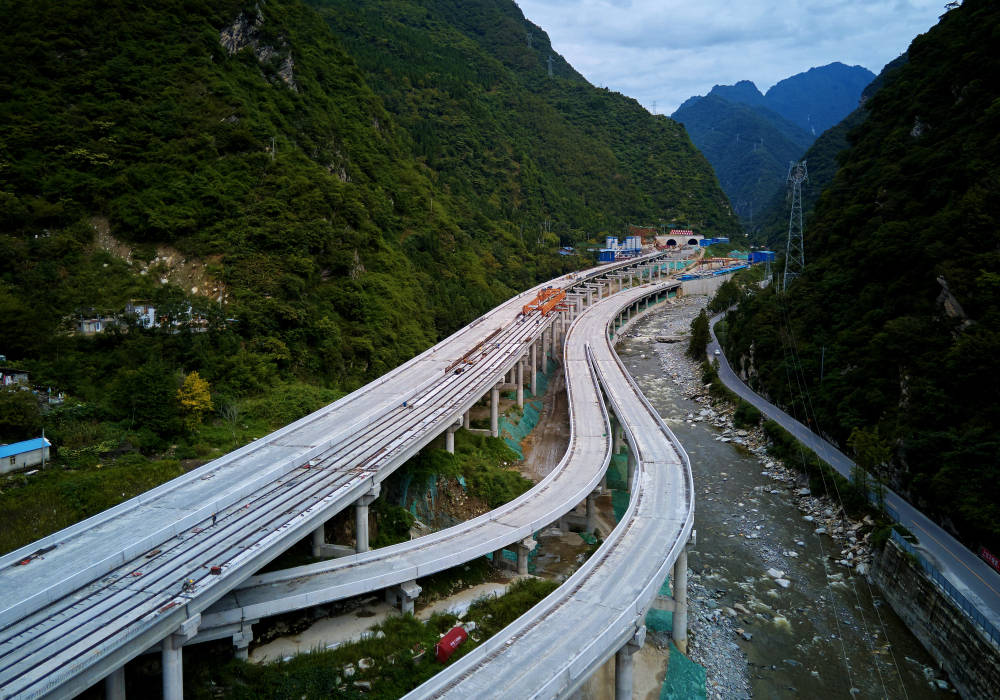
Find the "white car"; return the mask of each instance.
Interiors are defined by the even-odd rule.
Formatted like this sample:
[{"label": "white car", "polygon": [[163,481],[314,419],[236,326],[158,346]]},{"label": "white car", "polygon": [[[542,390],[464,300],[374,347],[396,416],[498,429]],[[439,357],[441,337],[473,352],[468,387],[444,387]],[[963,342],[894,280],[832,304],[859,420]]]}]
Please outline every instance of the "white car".
[{"label": "white car", "polygon": [[714,352],[714,353],[716,356],[721,355],[721,351],[718,349],[717,348]]}]

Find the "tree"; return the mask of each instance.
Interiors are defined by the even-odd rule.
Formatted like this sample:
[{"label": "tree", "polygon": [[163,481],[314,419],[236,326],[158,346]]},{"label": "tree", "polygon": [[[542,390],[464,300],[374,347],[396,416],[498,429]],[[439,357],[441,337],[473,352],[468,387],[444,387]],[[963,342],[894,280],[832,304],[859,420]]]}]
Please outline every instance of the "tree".
[{"label": "tree", "polygon": [[42,424],[41,416],[37,400],[31,391],[23,391],[16,389],[0,389],[0,442],[17,441],[38,437]]},{"label": "tree", "polygon": [[[887,442],[879,436],[878,426],[870,429],[854,427],[848,440],[848,444],[854,452],[856,464],[852,475],[855,486],[863,490],[867,499],[869,486],[873,487],[879,509],[885,511],[885,496],[884,473],[891,457],[891,449]],[[874,484],[869,484],[868,475],[874,475]]]},{"label": "tree", "polygon": [[209,383],[200,377],[197,371],[193,371],[186,376],[182,385],[177,392],[177,397],[181,405],[181,409],[185,416],[185,423],[191,431],[202,421],[204,414],[213,410]]},{"label": "tree", "polygon": [[703,308],[697,317],[692,321],[691,328],[691,336],[688,349],[688,354],[693,358],[697,360],[704,359],[705,350],[711,339],[709,328],[709,319]]}]

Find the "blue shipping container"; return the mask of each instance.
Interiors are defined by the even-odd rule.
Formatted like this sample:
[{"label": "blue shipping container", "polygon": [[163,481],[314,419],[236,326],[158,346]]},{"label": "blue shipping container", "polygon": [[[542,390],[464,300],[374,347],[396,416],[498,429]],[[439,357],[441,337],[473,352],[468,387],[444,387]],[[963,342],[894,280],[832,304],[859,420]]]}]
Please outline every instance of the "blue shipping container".
[{"label": "blue shipping container", "polygon": [[614,262],[616,258],[616,250],[603,249],[599,251],[599,262]]}]

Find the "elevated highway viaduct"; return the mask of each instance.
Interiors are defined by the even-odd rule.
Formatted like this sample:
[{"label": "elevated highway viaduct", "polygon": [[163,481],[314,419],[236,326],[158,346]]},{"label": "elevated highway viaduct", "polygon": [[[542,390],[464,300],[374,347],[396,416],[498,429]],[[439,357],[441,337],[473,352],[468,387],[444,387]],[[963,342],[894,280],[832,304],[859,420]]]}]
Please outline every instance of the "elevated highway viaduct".
[{"label": "elevated highway viaduct", "polygon": [[[481,397],[513,375],[533,375],[573,317],[582,310],[584,294],[591,300],[624,283],[607,275],[631,270],[632,281],[659,273],[658,254],[561,278],[550,283],[571,293],[568,309],[544,317],[535,312],[520,320],[517,312],[542,286],[522,293],[412,360],[339,401],[276,432],[140,496],[0,558],[0,697],[70,697],[105,677],[112,696],[121,692],[123,663],[156,645],[163,655],[165,698],[182,697],[182,644],[198,635],[203,613],[295,542],[312,535],[318,550],[326,546],[317,534],[326,520],[351,505],[359,512],[356,551],[367,550],[365,510],[386,476],[435,437],[453,427]],[[444,371],[462,357],[475,359],[459,374]],[[496,410],[490,431],[496,434]]]}]

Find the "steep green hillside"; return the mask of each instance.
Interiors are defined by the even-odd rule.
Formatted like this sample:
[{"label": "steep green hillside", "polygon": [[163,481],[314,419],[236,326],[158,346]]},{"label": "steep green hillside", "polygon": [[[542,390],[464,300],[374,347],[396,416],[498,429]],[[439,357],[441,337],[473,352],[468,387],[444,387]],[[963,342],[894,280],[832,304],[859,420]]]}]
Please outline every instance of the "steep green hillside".
[{"label": "steep green hillside", "polygon": [[764,292],[743,303],[732,318],[727,350],[765,393],[807,417],[844,446],[855,428],[877,434],[893,456],[886,470],[890,482],[969,541],[1000,546],[1000,456],[997,358],[1000,354],[1000,203],[1000,185],[993,173],[1000,162],[1000,60],[994,50],[1000,7],[984,0],[968,0],[909,46],[909,62],[888,76],[885,86],[867,101],[868,117],[853,131],[836,176],[821,196],[810,225],[806,271],[785,296]]},{"label": "steep green hillside", "polygon": [[[47,417],[48,432],[63,447],[114,444],[142,429],[141,445],[153,449],[189,432],[192,416],[184,414],[176,393],[184,374],[196,371],[209,383],[217,412],[259,394],[300,396],[304,384],[345,391],[377,376],[526,286],[588,263],[586,259],[558,256],[558,246],[621,230],[627,221],[659,222],[726,233],[736,225],[712,172],[678,124],[650,115],[631,99],[591,87],[558,56],[547,76],[548,38],[510,2],[346,3],[293,0],[169,0],[155,5],[93,0],[0,1],[6,40],[0,46],[0,313],[5,323],[0,354],[32,372],[32,383],[67,392],[85,405]],[[122,325],[90,337],[72,333],[80,319],[119,315],[130,300],[150,300],[165,323],[150,329]],[[37,416],[28,416],[0,440],[18,438],[37,430]]]},{"label": "steep green hillside", "polygon": [[[635,100],[591,86],[552,49],[546,32],[526,20],[513,2],[433,0],[425,2],[394,0],[311,0],[348,47],[389,110],[413,137],[415,151],[441,176],[440,182],[475,207],[471,215],[508,221],[519,234],[534,240],[541,224],[565,243],[575,244],[601,230],[617,233],[630,221],[658,222],[710,231],[736,231],[736,224],[706,162],[693,150],[685,132],[674,121],[650,115]],[[549,78],[547,60],[551,55],[553,76]]]}]

